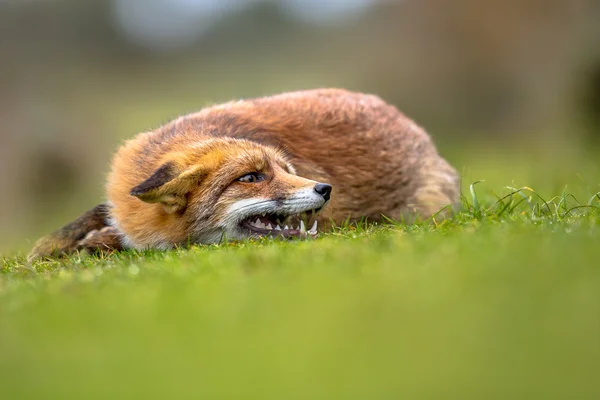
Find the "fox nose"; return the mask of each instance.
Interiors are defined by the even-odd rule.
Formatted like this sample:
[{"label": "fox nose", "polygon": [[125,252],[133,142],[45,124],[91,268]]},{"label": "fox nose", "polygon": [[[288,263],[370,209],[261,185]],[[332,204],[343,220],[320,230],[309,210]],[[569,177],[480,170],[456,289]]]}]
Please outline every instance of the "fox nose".
[{"label": "fox nose", "polygon": [[323,197],[325,201],[329,201],[332,188],[332,186],[331,185],[322,183],[317,183],[314,188],[315,192],[316,192]]}]

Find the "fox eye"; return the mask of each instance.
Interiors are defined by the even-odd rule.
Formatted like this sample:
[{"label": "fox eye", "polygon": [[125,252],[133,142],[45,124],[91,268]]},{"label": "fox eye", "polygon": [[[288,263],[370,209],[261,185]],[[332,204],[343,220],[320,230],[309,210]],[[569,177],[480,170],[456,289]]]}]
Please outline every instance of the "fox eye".
[{"label": "fox eye", "polygon": [[245,183],[254,183],[262,181],[265,179],[264,175],[257,173],[249,173],[237,179],[237,181]]}]

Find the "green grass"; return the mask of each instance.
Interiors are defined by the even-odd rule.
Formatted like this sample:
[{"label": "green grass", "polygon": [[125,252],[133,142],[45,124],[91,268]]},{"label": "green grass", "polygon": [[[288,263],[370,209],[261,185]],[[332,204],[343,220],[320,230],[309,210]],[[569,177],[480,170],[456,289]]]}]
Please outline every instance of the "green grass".
[{"label": "green grass", "polygon": [[393,223],[380,226],[360,225],[341,228],[314,241],[284,242],[265,240],[181,249],[165,252],[125,252],[104,257],[75,256],[65,260],[27,265],[21,256],[4,259],[0,275],[0,389],[3,399],[182,398],[332,399],[337,398],[477,399],[548,398],[597,399],[600,391],[600,195],[591,193],[543,198],[532,191],[505,189],[500,196],[489,195],[480,183],[466,186],[463,210],[449,220],[434,220],[409,226]]}]

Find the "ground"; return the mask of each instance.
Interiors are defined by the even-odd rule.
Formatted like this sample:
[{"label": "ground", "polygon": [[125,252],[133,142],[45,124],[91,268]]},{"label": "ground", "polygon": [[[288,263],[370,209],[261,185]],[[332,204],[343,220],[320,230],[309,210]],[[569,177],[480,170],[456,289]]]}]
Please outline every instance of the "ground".
[{"label": "ground", "polygon": [[28,265],[21,254],[3,258],[0,273],[0,387],[4,398],[130,398],[256,398],[260,399],[373,398],[545,398],[600,399],[600,195],[595,193],[598,180],[594,176],[585,190],[545,196],[525,188],[490,187],[490,183],[465,183],[462,210],[449,220],[434,219],[410,226],[392,222],[381,226],[347,226],[309,241],[258,241],[186,248],[165,252],[126,252],[103,257],[80,256]]}]

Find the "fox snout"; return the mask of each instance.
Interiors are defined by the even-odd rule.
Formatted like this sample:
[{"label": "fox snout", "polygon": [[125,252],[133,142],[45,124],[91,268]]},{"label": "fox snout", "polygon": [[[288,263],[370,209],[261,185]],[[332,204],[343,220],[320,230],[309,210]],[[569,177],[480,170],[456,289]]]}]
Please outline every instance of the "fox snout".
[{"label": "fox snout", "polygon": [[325,201],[325,202],[329,201],[331,192],[332,190],[332,186],[328,184],[324,183],[317,183],[314,187],[314,191],[318,194],[322,196]]}]

